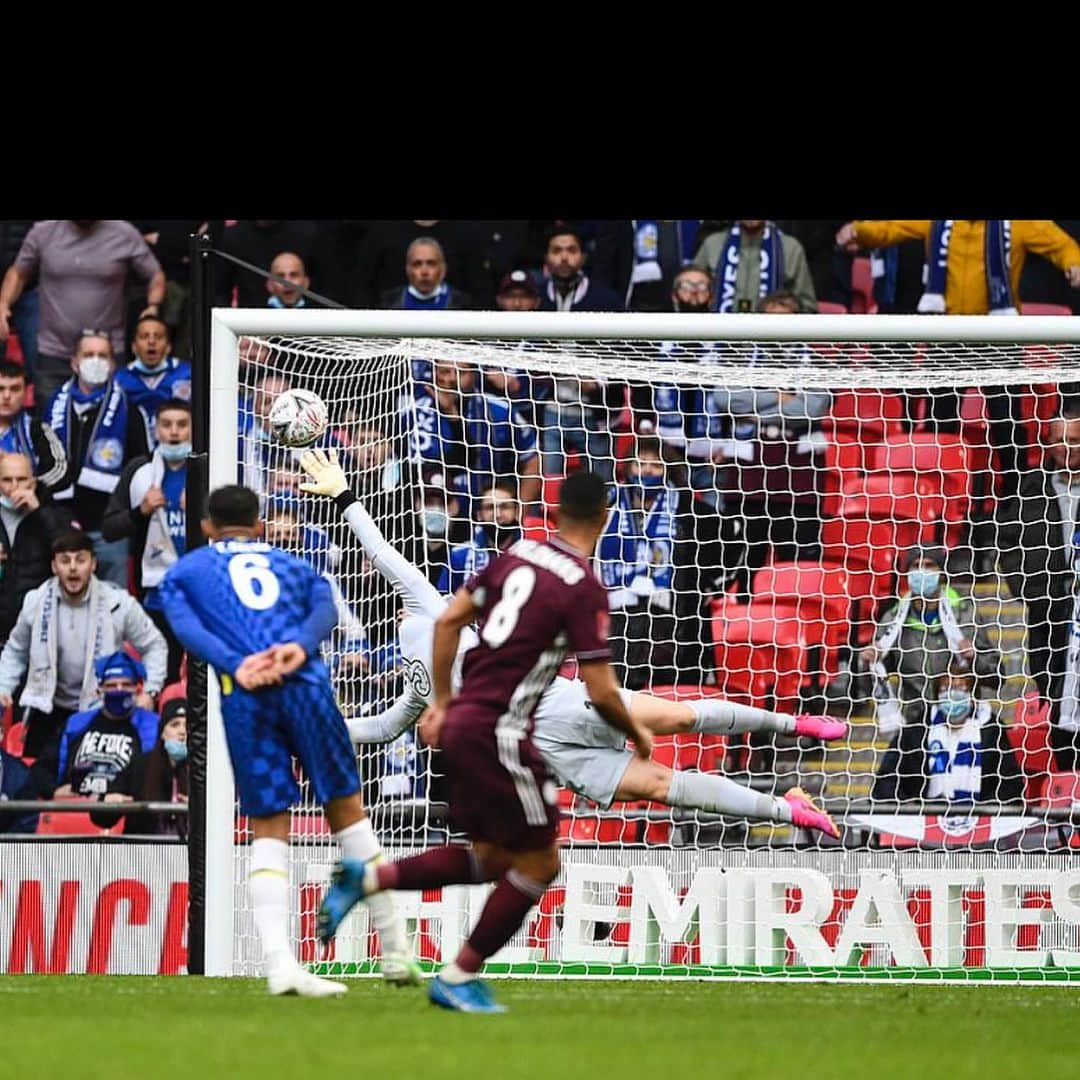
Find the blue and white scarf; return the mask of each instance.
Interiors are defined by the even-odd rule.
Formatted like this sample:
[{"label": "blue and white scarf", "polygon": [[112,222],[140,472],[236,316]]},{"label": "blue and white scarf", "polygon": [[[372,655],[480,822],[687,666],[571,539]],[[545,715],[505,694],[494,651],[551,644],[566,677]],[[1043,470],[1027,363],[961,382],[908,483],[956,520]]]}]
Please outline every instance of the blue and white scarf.
[{"label": "blue and white scarf", "polygon": [[[991,315],[1018,315],[1018,308],[1012,290],[1010,277],[1011,239],[1011,220],[985,220],[985,254],[984,258],[990,311]],[[918,305],[918,313],[945,314],[945,295],[948,252],[954,220],[935,220],[932,224],[928,247],[928,260],[924,268],[924,283],[926,290]]]},{"label": "blue and white scarf", "polygon": [[290,310],[304,308],[306,306],[304,297],[301,296],[295,304],[289,305],[285,304],[281,298],[275,295],[271,295],[267,302],[267,306],[276,309],[286,309]]},{"label": "blue and white scarf", "polygon": [[597,550],[601,581],[609,589],[631,592],[635,595],[622,597],[622,607],[640,598],[633,586],[636,579],[649,579],[654,590],[666,590],[671,588],[673,576],[672,549],[676,526],[678,491],[673,485],[662,486],[651,505],[646,510],[637,502],[641,489],[631,482],[617,486],[615,501],[600,539]]},{"label": "blue and white scarf", "polygon": [[[719,284],[714,302],[714,310],[723,313],[731,313],[737,311],[736,287],[741,249],[741,227],[736,223],[731,226],[727,239],[714,272],[715,280]],[[761,238],[758,299],[781,287],[784,280],[784,264],[780,230],[772,222],[766,222]]]},{"label": "blue and white scarf", "polygon": [[982,728],[989,719],[990,707],[988,701],[976,701],[972,712],[960,726],[950,725],[939,708],[933,707],[927,735],[927,798],[968,801],[979,800],[982,781],[982,762],[983,756],[981,736]]},{"label": "blue and white scarf", "polygon": [[130,405],[138,409],[146,427],[149,448],[152,452],[159,445],[156,433],[156,411],[159,405],[174,399],[191,402],[192,371],[190,363],[171,356],[156,368],[148,369],[137,359],[118,372],[115,377],[125,394]]},{"label": "blue and white scarf", "polygon": [[685,267],[691,263],[697,250],[697,238],[700,225],[700,219],[678,219],[677,224],[677,233],[678,237],[680,266]]},{"label": "blue and white scarf", "polygon": [[[652,401],[656,417],[657,433],[662,440],[672,445],[683,447],[689,457],[710,457],[717,444],[725,438],[725,418],[718,409],[715,392],[704,385],[656,383],[653,388]],[[712,350],[704,343],[677,343],[664,342],[661,347],[661,356],[665,361],[698,362],[713,359]]]},{"label": "blue and white scarf", "polygon": [[40,463],[33,446],[31,427],[31,418],[24,409],[16,417],[7,431],[0,438],[0,451],[7,453],[14,453],[27,456],[31,460],[35,471]]},{"label": "blue and white scarf", "polygon": [[[79,390],[77,380],[73,377],[63,384],[53,398],[50,411],[50,426],[71,457],[70,439],[74,401],[100,401],[94,427],[86,444],[85,456],[75,483],[93,490],[110,493],[116,489],[125,461],[128,409],[127,399],[118,382],[114,378],[100,391],[86,394]],[[70,487],[53,495],[59,500],[74,498],[74,490]]]},{"label": "blue and white scarf", "polygon": [[405,310],[444,310],[448,308],[450,297],[450,288],[444,281],[433,294],[428,296],[423,295],[410,284],[404,289],[403,305]]},{"label": "blue and white scarf", "polygon": [[663,275],[659,259],[659,225],[657,219],[638,219],[632,221],[634,232],[634,260],[631,277],[631,285],[646,282],[660,281]]}]

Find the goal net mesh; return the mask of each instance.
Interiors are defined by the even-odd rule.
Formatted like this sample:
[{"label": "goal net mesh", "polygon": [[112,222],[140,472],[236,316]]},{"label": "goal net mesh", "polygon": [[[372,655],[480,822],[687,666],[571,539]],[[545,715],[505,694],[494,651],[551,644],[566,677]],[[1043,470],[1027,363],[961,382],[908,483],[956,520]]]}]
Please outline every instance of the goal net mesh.
[{"label": "goal net mesh", "polygon": [[[622,685],[666,705],[722,699],[784,716],[804,714],[847,721],[846,735],[828,743],[782,731],[675,731],[657,738],[654,759],[673,770],[723,776],[757,793],[778,797],[798,785],[834,816],[840,840],[782,822],[639,799],[602,805],[558,779],[564,871],[491,970],[512,973],[744,974],[825,973],[858,977],[1059,977],[1080,960],[1080,885],[1071,812],[1080,802],[1074,762],[1080,665],[1073,595],[1073,533],[1080,500],[1080,422],[1060,422],[1080,401],[1080,350],[1069,344],[535,340],[241,336],[238,340],[240,434],[236,476],[261,494],[268,539],[310,561],[336,588],[341,618],[325,654],[344,717],[378,717],[405,691],[409,674],[396,633],[401,604],[330,501],[301,493],[300,455],[270,438],[265,417],[275,396],[291,386],[313,390],[327,402],[331,424],[319,445],[336,447],[352,486],[388,541],[446,595],[514,540],[554,534],[561,477],[589,467],[610,482],[611,513],[593,563],[610,596],[613,659]],[[446,778],[411,726],[389,741],[357,746],[363,794],[384,847],[392,854],[461,839],[445,812]],[[305,784],[292,818],[294,929],[300,958],[339,973],[368,973],[379,949],[361,904],[325,959],[314,941],[315,912],[337,852]],[[401,897],[421,960],[446,962],[479,914],[487,886]],[[235,971],[255,974],[259,957],[247,894],[246,823],[237,819]]]}]

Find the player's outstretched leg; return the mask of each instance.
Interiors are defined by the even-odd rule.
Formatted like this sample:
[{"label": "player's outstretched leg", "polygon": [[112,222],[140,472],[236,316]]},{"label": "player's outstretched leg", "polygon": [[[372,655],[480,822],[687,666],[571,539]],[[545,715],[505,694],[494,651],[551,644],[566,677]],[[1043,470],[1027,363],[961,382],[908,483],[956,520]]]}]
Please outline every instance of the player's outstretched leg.
[{"label": "player's outstretched leg", "polygon": [[807,794],[796,787],[781,797],[755,791],[720,775],[690,771],[674,771],[655,762],[631,758],[616,791],[615,801],[631,801],[646,799],[685,809],[696,809],[729,816],[791,824],[820,831],[835,838],[839,837],[839,832],[827,813],[817,808]]},{"label": "player's outstretched leg", "polygon": [[283,814],[284,825],[272,818],[253,821],[255,836],[252,845],[249,885],[254,917],[263,952],[269,992],[273,995],[293,994],[310,997],[339,996],[347,992],[343,984],[320,978],[304,969],[296,960],[289,940],[288,925],[288,843],[280,838],[282,828],[287,836],[288,820]]},{"label": "player's outstretched leg", "polygon": [[676,702],[654,697],[646,693],[639,693],[633,696],[630,707],[635,716],[658,734],[689,732],[724,734],[740,734],[750,732],[775,732],[789,735],[810,737],[829,741],[844,738],[850,729],[847,723],[836,719],[805,714],[789,715],[715,698]]},{"label": "player's outstretched leg", "polygon": [[[385,861],[380,843],[375,835],[369,818],[358,816],[363,813],[358,796],[351,796],[331,801],[326,806],[327,817],[344,857],[334,873],[334,882],[319,911],[319,935],[326,943],[330,940],[343,918],[361,897],[354,897],[353,879],[358,876],[362,879],[364,867]],[[381,949],[380,972],[385,980],[395,985],[417,985],[420,981],[420,970],[414,959],[400,911],[393,896],[388,893],[370,897],[368,904],[372,922],[379,934]],[[327,910],[327,919],[333,921],[333,931],[324,937],[322,930],[324,906]],[[335,911],[340,912],[335,919],[330,913]]]}]

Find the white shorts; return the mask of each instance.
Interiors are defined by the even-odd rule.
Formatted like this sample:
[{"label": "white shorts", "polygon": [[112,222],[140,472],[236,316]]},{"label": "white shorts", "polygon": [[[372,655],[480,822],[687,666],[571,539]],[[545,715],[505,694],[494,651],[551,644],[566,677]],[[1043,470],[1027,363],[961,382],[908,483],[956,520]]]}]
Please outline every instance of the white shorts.
[{"label": "white shorts", "polygon": [[[559,677],[544,695],[537,709],[532,739],[550,769],[565,786],[606,808],[611,805],[633,754],[626,746],[626,736],[603,720],[589,702],[585,685],[579,680],[569,680]],[[628,710],[635,695],[633,691],[623,689],[619,692]]]}]

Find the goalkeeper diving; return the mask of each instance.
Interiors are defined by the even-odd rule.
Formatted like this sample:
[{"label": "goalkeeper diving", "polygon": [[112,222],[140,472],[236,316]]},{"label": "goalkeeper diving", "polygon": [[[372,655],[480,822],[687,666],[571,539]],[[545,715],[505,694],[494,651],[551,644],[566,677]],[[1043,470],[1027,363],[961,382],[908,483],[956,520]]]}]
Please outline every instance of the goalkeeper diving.
[{"label": "goalkeeper diving", "polygon": [[[719,775],[671,769],[655,761],[641,759],[627,749],[624,736],[595,714],[582,680],[558,676],[542,698],[535,714],[534,741],[549,767],[565,786],[607,809],[615,801],[647,800],[687,809],[788,824],[840,837],[832,818],[797,786],[780,797],[761,793]],[[420,570],[394,549],[350,488],[334,449],[306,451],[299,462],[312,481],[299,485],[302,491],[333,499],[372,565],[392,585],[406,612],[397,629],[407,688],[384,713],[347,720],[350,737],[357,744],[390,742],[415,723],[433,700],[431,666],[434,622],[449,604]],[[656,735],[696,732],[735,735],[747,732],[771,732],[829,740],[841,739],[848,733],[848,723],[825,717],[779,713],[713,698],[677,702],[625,689],[619,691],[633,719]],[[455,693],[459,685],[462,655],[478,641],[473,630],[465,628],[454,664],[452,681]]]}]

